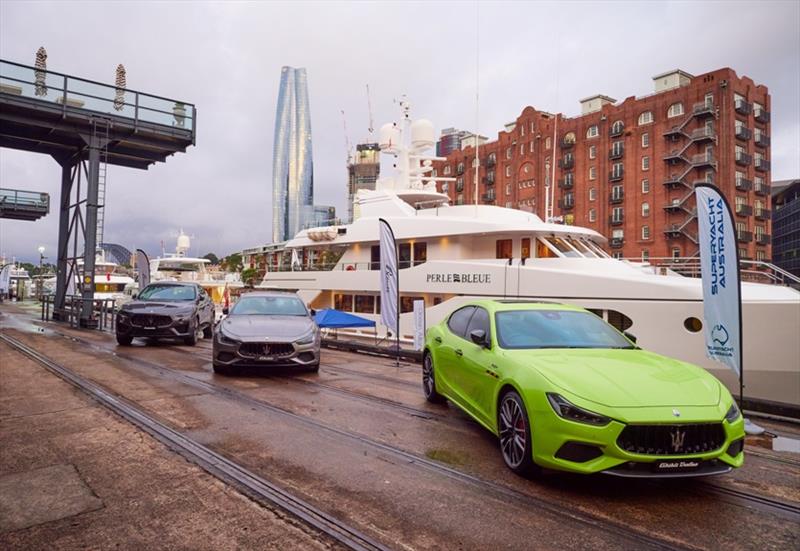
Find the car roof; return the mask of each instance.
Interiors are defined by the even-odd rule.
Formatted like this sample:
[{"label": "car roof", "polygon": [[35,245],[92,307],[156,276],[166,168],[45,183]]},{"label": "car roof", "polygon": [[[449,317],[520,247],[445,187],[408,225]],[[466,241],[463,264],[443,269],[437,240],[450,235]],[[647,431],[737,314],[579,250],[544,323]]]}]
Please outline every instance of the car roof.
[{"label": "car roof", "polygon": [[494,312],[521,310],[537,310],[550,311],[554,310],[569,311],[586,311],[585,309],[577,306],[552,301],[529,299],[531,300],[519,299],[483,299],[470,302],[466,305],[480,306]]},{"label": "car roof", "polygon": [[241,297],[249,297],[253,296],[258,297],[294,297],[299,299],[299,296],[295,292],[287,291],[251,291],[242,294]]},{"label": "car roof", "polygon": [[151,281],[148,286],[154,285],[169,286],[185,286],[200,287],[199,284],[192,282],[168,281]]}]

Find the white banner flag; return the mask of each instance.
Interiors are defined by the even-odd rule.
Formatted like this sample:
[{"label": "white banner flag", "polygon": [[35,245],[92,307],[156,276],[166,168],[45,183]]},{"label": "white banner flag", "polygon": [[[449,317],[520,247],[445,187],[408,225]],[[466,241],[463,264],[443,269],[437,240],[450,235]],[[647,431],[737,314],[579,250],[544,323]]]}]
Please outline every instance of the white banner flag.
[{"label": "white banner flag", "polygon": [[391,227],[385,220],[379,218],[380,234],[380,278],[381,300],[381,320],[396,336],[399,332],[398,321],[398,278],[397,247]]},{"label": "white banner flag", "polygon": [[6,264],[0,272],[0,294],[9,294],[10,288],[10,279],[12,264]]},{"label": "white banner flag", "polygon": [[698,184],[695,188],[699,233],[698,237],[702,275],[704,315],[704,330],[707,356],[728,366],[741,377],[741,307],[737,237],[730,208],[726,200],[715,186],[707,184]]},{"label": "white banner flag", "polygon": [[415,300],[413,303],[414,329],[414,349],[418,351],[422,351],[424,347],[426,327],[425,308],[425,304],[423,300]]},{"label": "white banner flag", "polygon": [[137,248],[136,253],[136,267],[138,271],[138,286],[140,291],[150,283],[150,271],[149,258],[143,250]]}]

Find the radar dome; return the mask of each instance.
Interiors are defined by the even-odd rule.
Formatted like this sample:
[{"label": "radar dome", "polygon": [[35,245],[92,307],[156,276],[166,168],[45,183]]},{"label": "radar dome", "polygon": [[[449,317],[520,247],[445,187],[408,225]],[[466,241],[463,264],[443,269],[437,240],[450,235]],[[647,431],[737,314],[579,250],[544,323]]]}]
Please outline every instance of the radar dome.
[{"label": "radar dome", "polygon": [[187,252],[190,248],[190,240],[189,236],[183,233],[180,233],[177,239],[177,243],[176,250],[179,254]]},{"label": "radar dome", "polygon": [[379,146],[381,150],[387,153],[394,153],[400,144],[401,138],[401,131],[394,123],[387,123],[380,128],[379,135]]},{"label": "radar dome", "polygon": [[411,144],[414,149],[427,149],[433,147],[435,143],[435,139],[434,126],[432,122],[426,119],[418,119],[411,124]]}]

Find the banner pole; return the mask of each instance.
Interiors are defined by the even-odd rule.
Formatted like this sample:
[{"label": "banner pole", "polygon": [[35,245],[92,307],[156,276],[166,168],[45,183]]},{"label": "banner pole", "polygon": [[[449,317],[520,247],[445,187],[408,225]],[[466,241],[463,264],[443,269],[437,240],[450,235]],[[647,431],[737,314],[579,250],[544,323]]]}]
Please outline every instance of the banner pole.
[{"label": "banner pole", "polygon": [[[400,318],[401,305],[400,298],[400,293],[399,260],[396,272],[397,292],[396,324],[396,368],[400,368],[400,340],[399,336]],[[394,239],[395,257],[399,259],[399,254],[397,242]],[[394,238],[393,231],[391,236]]]}]

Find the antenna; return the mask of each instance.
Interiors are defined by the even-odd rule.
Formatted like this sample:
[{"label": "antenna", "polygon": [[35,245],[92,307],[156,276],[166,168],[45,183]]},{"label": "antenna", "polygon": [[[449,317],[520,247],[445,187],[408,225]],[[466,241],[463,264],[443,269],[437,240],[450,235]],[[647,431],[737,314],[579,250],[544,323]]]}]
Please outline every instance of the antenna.
[{"label": "antenna", "polygon": [[351,162],[352,155],[351,154],[351,146],[349,138],[347,129],[345,112],[342,108],[341,112],[343,125],[345,142],[346,148],[346,157],[348,164]]},{"label": "antenna", "polygon": [[369,141],[371,142],[373,141],[374,125],[371,103],[370,95],[369,84],[366,84],[366,89],[368,109],[369,121],[368,131],[369,133]]}]

